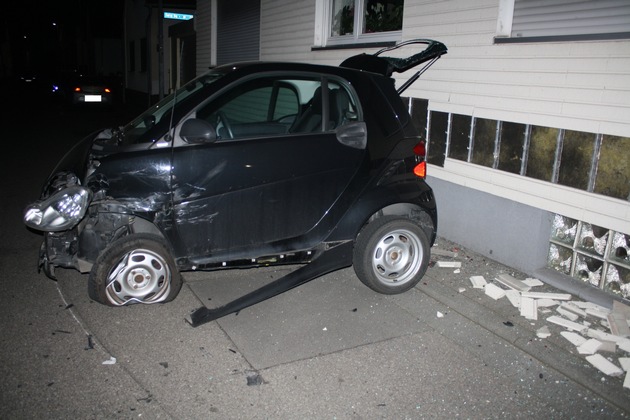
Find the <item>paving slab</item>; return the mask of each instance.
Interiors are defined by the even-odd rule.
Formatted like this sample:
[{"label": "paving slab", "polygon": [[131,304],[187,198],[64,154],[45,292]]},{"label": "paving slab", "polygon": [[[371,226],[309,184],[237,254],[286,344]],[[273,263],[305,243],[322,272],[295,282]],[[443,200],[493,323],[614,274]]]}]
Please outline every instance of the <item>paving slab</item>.
[{"label": "paving slab", "polygon": [[[373,418],[628,418],[630,390],[622,386],[623,377],[610,377],[598,371],[560,334],[561,328],[542,319],[526,320],[506,297],[495,300],[471,286],[470,276],[482,275],[489,280],[504,272],[520,279],[521,274],[458,248],[456,257],[462,262],[461,269],[432,266],[421,283],[409,292],[393,296],[379,295],[361,284],[351,268],[336,271],[276,297],[193,329],[184,319],[200,305],[219,306],[264,283],[285,275],[289,267],[184,274],[185,285],[176,300],[166,305],[138,305],[113,309],[88,300],[85,275],[62,269],[57,285],[59,292],[55,310],[79,333],[61,334],[43,343],[58,352],[61,344],[71,353],[83,352],[91,361],[80,366],[72,365],[85,378],[70,386],[59,387],[60,393],[52,394],[31,374],[14,373],[11,382],[20,381],[25,390],[36,390],[33,412],[26,408],[26,394],[14,390],[9,394],[17,399],[9,413],[41,418],[47,399],[57,395],[60,406],[53,412],[64,418],[75,412],[82,418],[215,418],[246,419],[329,418],[346,419]],[[37,370],[49,375],[63,375],[54,366],[38,363]],[[548,326],[552,335],[542,340],[536,333],[543,326]],[[93,350],[84,350],[87,335],[93,336]],[[97,389],[103,388],[102,398],[94,397]],[[113,357],[117,361],[112,365],[101,364]],[[540,291],[558,291],[546,285]],[[87,391],[73,399],[78,389]],[[125,396],[116,402],[115,395]]]},{"label": "paving slab", "polygon": [[[364,345],[427,330],[426,324],[419,322],[413,315],[381,295],[364,286],[353,273],[351,267],[314,280],[304,285],[245,309],[234,315],[229,315],[217,320],[222,329],[228,334],[251,365],[259,369]],[[195,273],[195,280],[190,281],[190,288],[204,304],[211,308],[224,304],[229,300],[225,296],[234,297],[234,291],[250,290],[287,273],[290,268],[280,269],[255,269],[209,273]]]}]

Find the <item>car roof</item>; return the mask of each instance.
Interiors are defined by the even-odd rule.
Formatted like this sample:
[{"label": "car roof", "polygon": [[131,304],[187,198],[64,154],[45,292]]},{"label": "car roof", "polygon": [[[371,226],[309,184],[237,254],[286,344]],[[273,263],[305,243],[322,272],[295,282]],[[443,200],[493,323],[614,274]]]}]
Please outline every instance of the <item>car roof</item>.
[{"label": "car roof", "polygon": [[[227,64],[213,68],[212,70],[228,73],[238,71],[240,72],[251,73],[263,71],[284,71],[307,72],[320,73],[344,76],[361,72],[360,70],[331,65],[314,64],[301,62],[261,61],[244,61]],[[375,73],[374,75],[379,75]]]},{"label": "car roof", "polygon": [[[343,61],[339,66],[315,64],[299,62],[257,61],[249,61],[226,64],[213,69],[227,73],[236,71],[248,73],[263,71],[301,71],[337,75],[347,78],[352,74],[358,73],[375,77],[382,77],[391,78],[394,73],[401,73],[423,64],[419,71],[397,90],[399,95],[410,85],[429,67],[443,55],[447,53],[447,48],[441,42],[429,39],[412,39],[383,48],[373,54],[360,54],[352,56]],[[404,58],[381,56],[382,53],[389,52],[407,46],[414,47],[418,45],[424,46],[420,51]]]}]

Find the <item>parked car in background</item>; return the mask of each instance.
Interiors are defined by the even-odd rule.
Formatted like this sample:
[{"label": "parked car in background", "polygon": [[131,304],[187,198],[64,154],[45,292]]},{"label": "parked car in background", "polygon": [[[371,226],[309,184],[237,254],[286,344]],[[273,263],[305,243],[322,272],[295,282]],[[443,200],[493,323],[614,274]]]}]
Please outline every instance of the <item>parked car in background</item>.
[{"label": "parked car in background", "polygon": [[114,104],[116,97],[121,89],[120,83],[116,78],[102,76],[88,75],[78,72],[62,73],[55,76],[50,84],[51,92],[54,98],[64,103],[74,105],[100,105],[109,106]]},{"label": "parked car in background", "polygon": [[[303,267],[217,310],[199,309],[189,319],[194,326],[254,304],[331,271],[353,265],[359,280],[375,291],[387,294],[401,293],[414,287],[426,272],[437,229],[437,206],[431,188],[426,182],[425,144],[400,95],[424,70],[447,51],[444,45],[434,40],[412,40],[370,55],[363,54],[346,59],[339,67],[294,63],[246,62],[217,67],[190,82],[124,126],[95,132],[74,147],[62,160],[45,183],[40,199],[25,209],[25,225],[45,233],[38,265],[53,279],[56,267],[72,268],[89,275],[88,294],[94,300],[109,306],[168,302],[176,297],[183,283],[179,272],[294,263]],[[408,45],[423,45],[423,50],[404,59],[384,57],[380,53]],[[423,67],[400,88],[396,88],[391,73],[405,71],[424,63]],[[84,91],[83,103],[90,94],[108,98],[102,91]]]},{"label": "parked car in background", "polygon": [[113,86],[102,79],[94,77],[81,77],[71,86],[72,102],[74,104],[87,104],[89,103],[111,105],[113,102]]}]

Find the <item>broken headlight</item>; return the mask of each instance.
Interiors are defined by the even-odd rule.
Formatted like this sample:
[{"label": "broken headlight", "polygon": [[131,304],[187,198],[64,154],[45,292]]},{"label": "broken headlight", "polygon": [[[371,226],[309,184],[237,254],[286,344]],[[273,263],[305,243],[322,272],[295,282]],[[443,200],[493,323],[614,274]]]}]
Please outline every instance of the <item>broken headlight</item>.
[{"label": "broken headlight", "polygon": [[91,198],[91,193],[88,189],[78,186],[74,186],[59,191],[43,201],[38,202],[31,205],[26,209],[24,219],[25,224],[30,227],[38,230],[54,232],[67,230],[77,225],[85,215]]}]

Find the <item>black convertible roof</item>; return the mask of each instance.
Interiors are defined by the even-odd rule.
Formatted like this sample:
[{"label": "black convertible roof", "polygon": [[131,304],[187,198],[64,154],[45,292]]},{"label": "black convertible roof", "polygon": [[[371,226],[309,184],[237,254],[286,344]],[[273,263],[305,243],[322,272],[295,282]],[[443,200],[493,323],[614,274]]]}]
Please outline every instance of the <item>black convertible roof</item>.
[{"label": "black convertible roof", "polygon": [[[342,62],[339,66],[354,69],[376,73],[389,77],[395,72],[400,73],[404,72],[421,64],[426,63],[423,67],[402,86],[398,90],[399,94],[415,81],[428,68],[443,55],[447,53],[447,47],[442,43],[434,40],[426,39],[413,39],[388,47],[382,49],[373,54],[361,54],[350,57]],[[424,50],[407,58],[403,58],[385,57],[380,55],[385,52],[394,50],[411,44],[419,44],[426,45]]]}]

